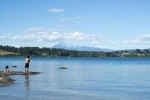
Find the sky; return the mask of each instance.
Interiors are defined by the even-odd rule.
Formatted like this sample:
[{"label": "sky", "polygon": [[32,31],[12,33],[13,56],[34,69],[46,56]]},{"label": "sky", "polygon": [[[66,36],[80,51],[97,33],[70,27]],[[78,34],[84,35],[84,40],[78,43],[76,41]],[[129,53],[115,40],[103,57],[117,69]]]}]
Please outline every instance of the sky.
[{"label": "sky", "polygon": [[129,49],[145,49],[150,48],[150,0],[0,0],[0,45],[6,46],[6,45],[10,46],[21,47],[50,47],[63,41],[67,43],[72,45],[96,47],[112,49],[116,50]]}]

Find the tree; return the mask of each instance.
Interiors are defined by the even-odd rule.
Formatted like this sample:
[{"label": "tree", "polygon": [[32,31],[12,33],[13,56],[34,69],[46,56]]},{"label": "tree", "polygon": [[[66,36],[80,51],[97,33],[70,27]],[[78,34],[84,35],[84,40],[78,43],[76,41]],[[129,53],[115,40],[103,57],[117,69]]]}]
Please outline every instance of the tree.
[{"label": "tree", "polygon": [[136,49],[135,53],[136,52],[137,53],[141,53],[141,50],[140,49]]},{"label": "tree", "polygon": [[143,52],[146,57],[149,52],[149,50],[148,49],[144,49]]}]

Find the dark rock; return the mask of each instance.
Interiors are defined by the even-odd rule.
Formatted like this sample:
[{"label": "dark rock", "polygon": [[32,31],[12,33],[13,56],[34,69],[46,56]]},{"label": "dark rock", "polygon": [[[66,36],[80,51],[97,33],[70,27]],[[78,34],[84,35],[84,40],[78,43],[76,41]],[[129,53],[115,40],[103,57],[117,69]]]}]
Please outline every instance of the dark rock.
[{"label": "dark rock", "polygon": [[11,67],[15,68],[18,66],[15,65]]},{"label": "dark rock", "polygon": [[31,75],[40,74],[40,72],[28,72],[16,71],[12,71],[6,72],[0,71],[0,75]]},{"label": "dark rock", "polygon": [[63,67],[59,67],[59,69],[67,69],[69,68]]},{"label": "dark rock", "polygon": [[10,83],[14,81],[13,79],[6,77],[0,77],[0,83]]}]

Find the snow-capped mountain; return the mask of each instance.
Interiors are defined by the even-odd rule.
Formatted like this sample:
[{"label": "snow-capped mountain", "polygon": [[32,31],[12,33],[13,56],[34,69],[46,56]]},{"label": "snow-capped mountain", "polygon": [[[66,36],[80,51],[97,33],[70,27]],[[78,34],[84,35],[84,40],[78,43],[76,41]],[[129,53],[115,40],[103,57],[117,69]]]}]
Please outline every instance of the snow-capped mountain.
[{"label": "snow-capped mountain", "polygon": [[57,48],[62,49],[71,50],[84,51],[100,51],[109,52],[113,51],[113,50],[105,48],[92,47],[84,46],[74,46],[70,44],[66,43],[62,41],[63,42],[61,42],[57,44],[52,46],[52,48]]}]

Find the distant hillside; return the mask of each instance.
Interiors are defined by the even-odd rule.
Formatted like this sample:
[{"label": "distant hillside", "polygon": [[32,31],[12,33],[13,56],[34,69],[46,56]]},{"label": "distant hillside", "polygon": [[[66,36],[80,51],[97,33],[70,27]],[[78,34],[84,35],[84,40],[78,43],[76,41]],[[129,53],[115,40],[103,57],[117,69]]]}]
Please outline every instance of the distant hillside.
[{"label": "distant hillside", "polygon": [[16,53],[5,51],[0,49],[0,55],[4,55],[11,54],[16,54]]},{"label": "distant hillside", "polygon": [[74,46],[70,44],[66,43],[62,41],[61,42],[53,46],[52,47],[52,48],[63,49],[70,50],[83,51],[93,51],[100,52],[98,51],[108,52],[112,52],[113,50],[106,48],[90,47],[88,46]]}]

